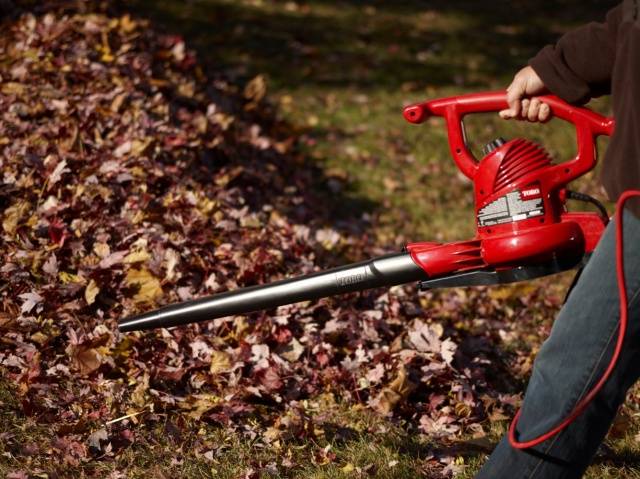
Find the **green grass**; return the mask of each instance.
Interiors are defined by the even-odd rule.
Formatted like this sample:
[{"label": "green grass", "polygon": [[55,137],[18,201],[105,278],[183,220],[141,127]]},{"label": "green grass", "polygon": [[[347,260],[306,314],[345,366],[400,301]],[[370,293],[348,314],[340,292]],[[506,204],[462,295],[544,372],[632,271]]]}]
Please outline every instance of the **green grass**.
[{"label": "green grass", "polygon": [[[449,154],[443,120],[432,120],[420,126],[408,125],[401,116],[402,106],[414,101],[506,87],[513,75],[538,49],[571,27],[602,16],[608,6],[591,2],[495,2],[488,4],[473,1],[387,2],[328,1],[296,2],[197,0],[187,2],[137,0],[138,12],[161,21],[169,30],[180,32],[199,49],[201,61],[227,71],[240,83],[262,73],[268,81],[268,96],[278,110],[302,135],[301,150],[323,168],[327,185],[353,200],[335,212],[335,223],[364,215],[373,219],[371,231],[379,244],[393,248],[412,240],[453,240],[472,236],[474,229],[472,188],[469,182],[459,174]],[[382,421],[390,431],[388,443],[380,443],[372,433],[332,449],[341,460],[326,466],[309,465],[298,472],[297,477],[357,477],[358,471],[346,472],[349,468],[375,464],[375,477],[430,477],[422,455],[415,455],[414,439],[398,428]],[[543,144],[557,161],[564,161],[576,153],[573,128],[557,119],[545,125],[501,121],[496,115],[476,115],[465,122],[473,151],[478,155],[483,144],[496,137],[526,137]],[[609,441],[609,453],[589,469],[588,478],[636,477],[638,446],[634,436],[640,429],[640,423],[633,417],[627,435]],[[460,478],[471,478],[503,432],[504,424],[493,425],[483,450],[462,444],[458,458],[467,466]],[[577,182],[576,189],[603,197],[593,174]],[[597,100],[592,106],[602,112],[608,112],[607,100]],[[392,471],[384,467],[392,460],[399,461]]]},{"label": "green grass", "polygon": [[[463,1],[400,2],[316,1],[303,3],[256,0],[134,0],[136,14],[157,20],[170,32],[183,34],[189,45],[197,47],[200,61],[215,71],[223,70],[240,85],[261,73],[267,78],[268,98],[301,136],[299,149],[323,169],[322,187],[339,191],[351,201],[334,210],[336,225],[364,217],[371,219],[371,233],[379,244],[393,249],[408,241],[463,239],[473,234],[473,201],[470,183],[459,175],[450,156],[443,121],[434,120],[417,127],[403,122],[401,108],[409,102],[469,92],[505,88],[514,72],[543,45],[570,27],[601,16],[606,3],[568,1],[536,2],[532,0],[491,2]],[[362,477],[399,478],[432,477],[430,456],[449,452],[467,467],[459,478],[472,478],[504,430],[505,423],[491,425],[488,437],[476,442],[464,438],[455,443],[430,442],[366,410],[351,410],[336,404],[327,413],[327,429],[304,438],[284,438],[278,443],[264,444],[245,435],[178,416],[160,415],[136,427],[137,441],[113,458],[107,457],[67,474],[105,476],[112,470],[126,468],[128,477],[202,477],[235,478],[273,462],[280,472],[261,477],[343,478]],[[543,143],[557,160],[569,158],[575,151],[572,129],[556,120],[545,126],[500,121],[495,115],[478,115],[466,123],[474,152],[495,136],[524,136]],[[640,430],[640,421],[633,415],[625,435],[608,439],[608,450],[589,470],[587,478],[640,478],[637,467],[640,450],[635,436]],[[19,444],[46,443],[53,432],[39,426],[35,418],[24,417],[13,393],[0,376],[0,433],[11,433]],[[56,470],[55,460],[45,464],[19,464],[10,448],[0,440],[0,476],[21,468],[37,468],[50,473]],[[599,192],[592,176],[580,182],[581,190]],[[176,450],[181,451],[182,464],[170,463]],[[606,112],[607,101],[598,101],[596,107]],[[177,430],[191,431],[190,435],[173,434]],[[293,466],[282,466],[286,458]]]},{"label": "green grass", "polygon": [[[59,474],[66,477],[86,475],[103,478],[115,470],[127,471],[127,477],[175,477],[236,479],[251,470],[260,470],[264,479],[281,477],[338,478],[356,477],[405,478],[415,477],[416,471],[428,471],[430,462],[429,458],[443,450],[443,446],[407,432],[399,425],[392,424],[375,414],[359,407],[351,408],[335,403],[326,397],[307,402],[302,414],[288,413],[295,425],[281,430],[298,431],[297,438],[286,433],[270,433],[270,444],[250,436],[250,420],[245,433],[198,421],[179,414],[161,414],[150,416],[134,425],[127,420],[122,422],[120,429],[135,429],[136,439],[133,444],[119,451],[116,443],[114,454],[96,455],[97,460],[71,467],[67,464],[60,466],[55,458],[61,453],[59,449],[40,450],[32,462],[24,452],[26,448],[48,447],[56,432],[38,425],[37,418],[25,417],[10,385],[0,377],[0,434],[9,434],[11,439],[0,442],[0,477],[23,469],[45,476]],[[316,415],[312,431],[306,427],[312,422],[304,419]],[[103,426],[96,424],[91,428],[96,430]],[[320,414],[323,421],[317,421]]]},{"label": "green grass", "polygon": [[[481,438],[464,437],[454,441],[440,441],[409,432],[402,424],[395,424],[366,409],[337,404],[328,396],[306,401],[300,414],[289,412],[283,415],[293,419],[294,427],[282,428],[279,435],[274,428],[269,435],[270,443],[251,436],[251,421],[247,421],[247,431],[236,431],[193,419],[181,414],[161,414],[146,416],[142,421],[132,424],[125,420],[116,428],[135,430],[136,439],[131,446],[119,448],[116,442],[114,454],[95,456],[99,460],[81,463],[76,468],[58,465],[59,449],[40,450],[32,461],[24,452],[25,448],[48,447],[56,431],[39,425],[37,418],[24,416],[12,387],[0,376],[0,434],[9,434],[12,440],[0,442],[0,477],[19,470],[28,470],[42,477],[82,477],[105,477],[113,471],[125,471],[130,478],[172,477],[236,479],[252,471],[261,470],[261,478],[315,478],[332,479],[362,477],[405,479],[420,477],[440,477],[433,457],[452,456],[462,471],[456,479],[471,479],[505,431],[507,423],[503,421],[484,425],[487,435]],[[639,430],[637,418],[633,416],[622,436],[610,437],[586,475],[587,479],[640,478],[640,473],[635,465],[640,457],[640,446],[635,436]],[[92,431],[103,427],[96,423],[90,426]],[[306,426],[313,424],[313,431]]]},{"label": "green grass", "polygon": [[[485,6],[473,1],[442,2],[367,2],[367,7],[356,1],[275,2],[258,0],[234,1],[196,0],[187,2],[137,0],[139,13],[159,19],[169,30],[180,32],[200,50],[200,61],[226,71],[240,83],[260,74],[267,76],[269,98],[278,105],[280,113],[306,136],[301,149],[321,165],[332,184],[353,201],[336,211],[337,221],[366,213],[373,215],[378,243],[396,246],[410,240],[446,240],[464,238],[474,233],[471,184],[460,176],[449,154],[443,120],[435,120],[419,126],[406,124],[401,115],[402,107],[410,102],[469,92],[505,88],[512,76],[540,46],[554,39],[560,32],[603,11],[604,6],[574,9],[578,2],[518,2],[517,8],[508,1]],[[478,115],[467,120],[470,144],[478,154],[483,144],[499,135],[508,138],[524,136],[543,143],[558,161],[568,159],[575,151],[572,128],[557,120],[545,126],[503,122],[494,115]],[[598,104],[606,111],[606,101]]]}]

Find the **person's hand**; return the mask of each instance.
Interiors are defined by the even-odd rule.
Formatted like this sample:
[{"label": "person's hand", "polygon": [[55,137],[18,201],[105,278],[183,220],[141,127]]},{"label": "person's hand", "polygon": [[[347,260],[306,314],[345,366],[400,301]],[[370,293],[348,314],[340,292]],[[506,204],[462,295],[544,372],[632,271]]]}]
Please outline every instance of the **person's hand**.
[{"label": "person's hand", "polygon": [[539,95],[547,92],[545,85],[532,67],[528,66],[518,72],[507,89],[507,101],[510,107],[499,112],[500,117],[504,119],[513,119],[526,120],[534,122],[547,122],[551,117],[551,112],[549,106],[534,96]]}]

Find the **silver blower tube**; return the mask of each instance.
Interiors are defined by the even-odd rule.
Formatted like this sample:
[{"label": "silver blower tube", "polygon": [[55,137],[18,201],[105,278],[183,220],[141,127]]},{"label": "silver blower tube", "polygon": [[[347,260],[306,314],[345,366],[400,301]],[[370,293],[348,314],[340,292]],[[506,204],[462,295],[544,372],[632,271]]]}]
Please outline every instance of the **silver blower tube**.
[{"label": "silver blower tube", "polygon": [[407,252],[390,254],[364,261],[302,276],[281,280],[273,283],[248,287],[195,300],[170,305],[157,310],[126,318],[119,322],[118,329],[123,332],[171,327],[233,315],[268,309],[283,305],[346,293],[380,287],[388,287],[415,281],[422,281],[428,279],[426,272],[416,264]]}]

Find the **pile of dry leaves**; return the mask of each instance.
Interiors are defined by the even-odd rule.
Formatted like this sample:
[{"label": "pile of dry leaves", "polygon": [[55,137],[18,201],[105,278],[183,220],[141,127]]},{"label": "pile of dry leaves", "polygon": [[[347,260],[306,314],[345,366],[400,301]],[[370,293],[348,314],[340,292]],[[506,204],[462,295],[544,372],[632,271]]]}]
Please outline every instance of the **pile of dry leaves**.
[{"label": "pile of dry leaves", "polygon": [[[10,456],[61,457],[60,464],[77,465],[100,457],[105,460],[134,443],[138,428],[162,414],[184,414],[240,431],[267,445],[280,438],[301,438],[314,429],[286,419],[307,399],[322,396],[347,404],[363,404],[384,414],[405,417],[414,429],[435,438],[484,433],[482,422],[511,414],[518,396],[497,393],[502,373],[522,378],[529,368],[529,357],[496,352],[491,344],[513,340],[514,310],[504,306],[511,300],[495,292],[458,290],[418,297],[413,288],[394,288],[282,307],[274,311],[232,317],[170,330],[118,334],[116,319],[160,305],[299,274],[382,253],[365,235],[332,228],[322,195],[314,186],[321,172],[297,152],[295,132],[281,121],[265,102],[265,80],[260,76],[239,87],[213,75],[206,76],[181,37],[156,34],[149,24],[126,15],[113,18],[100,14],[49,14],[42,16],[24,15],[4,29],[0,38],[0,236],[0,372],[14,386],[23,414],[51,427],[51,442],[23,448],[8,430],[1,439]],[[542,308],[555,307],[532,290],[522,295]]]}]

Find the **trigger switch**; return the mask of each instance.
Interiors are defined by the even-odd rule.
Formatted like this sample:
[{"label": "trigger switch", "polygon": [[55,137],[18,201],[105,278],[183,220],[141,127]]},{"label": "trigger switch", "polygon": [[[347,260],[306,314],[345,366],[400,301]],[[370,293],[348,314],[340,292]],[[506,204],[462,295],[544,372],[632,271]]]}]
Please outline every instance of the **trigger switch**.
[{"label": "trigger switch", "polygon": [[506,141],[503,137],[499,137],[495,139],[486,144],[483,148],[483,152],[485,156],[501,146],[506,143]]}]

